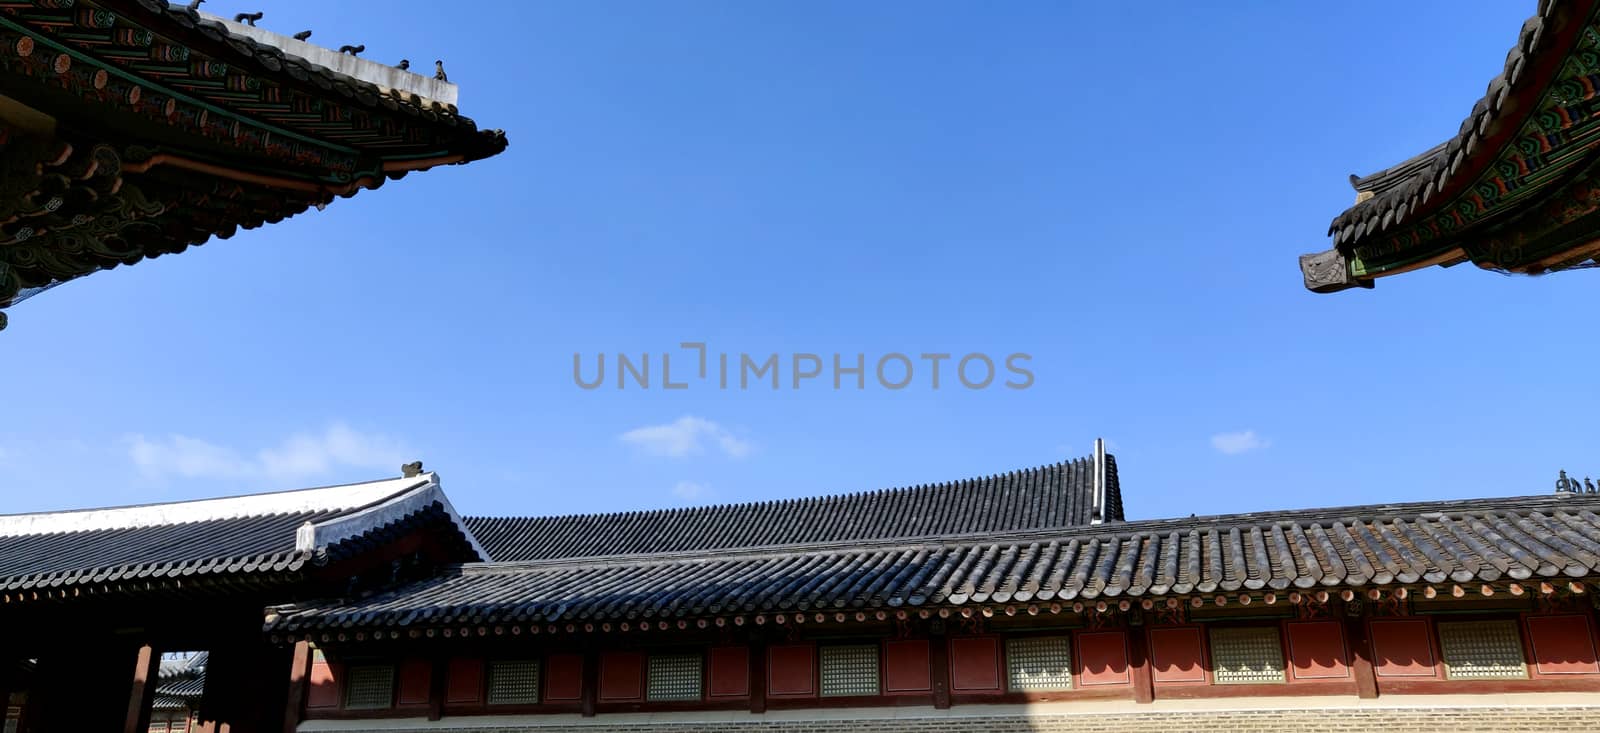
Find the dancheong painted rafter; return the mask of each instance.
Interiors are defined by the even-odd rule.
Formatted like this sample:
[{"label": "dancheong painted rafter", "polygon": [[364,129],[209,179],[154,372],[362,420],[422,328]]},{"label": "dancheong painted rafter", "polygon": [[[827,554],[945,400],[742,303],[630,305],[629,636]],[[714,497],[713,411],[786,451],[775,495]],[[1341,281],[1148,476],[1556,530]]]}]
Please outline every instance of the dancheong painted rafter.
[{"label": "dancheong painted rafter", "polygon": [[415,171],[490,157],[506,149],[503,132],[482,130],[456,110],[454,85],[157,0],[0,0],[0,74],[7,80],[0,101],[0,319],[5,326],[4,308],[62,282],[122,264],[130,264],[274,222]]},{"label": "dancheong painted rafter", "polygon": [[1468,262],[1492,271],[1531,274],[1594,266],[1600,250],[1600,185],[1596,176],[1600,134],[1600,5],[1595,0],[1542,0],[1520,31],[1501,71],[1452,138],[1409,160],[1368,176],[1351,176],[1357,202],[1331,222],[1332,249],[1299,258],[1306,287],[1316,292],[1333,292],[1354,287],[1372,287],[1376,279],[1434,265],[1448,266]]}]

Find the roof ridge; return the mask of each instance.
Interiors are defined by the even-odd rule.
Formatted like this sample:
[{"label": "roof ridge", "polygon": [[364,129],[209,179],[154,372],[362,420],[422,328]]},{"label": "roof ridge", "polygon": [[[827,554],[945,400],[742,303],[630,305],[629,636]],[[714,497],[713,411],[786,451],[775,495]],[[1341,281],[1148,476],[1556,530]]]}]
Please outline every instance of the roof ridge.
[{"label": "roof ridge", "polygon": [[341,513],[358,511],[434,481],[435,474],[426,473],[415,476],[293,490],[144,504],[46,512],[0,515],[0,537],[41,535],[154,526],[171,526],[223,519],[288,515],[299,513]]}]

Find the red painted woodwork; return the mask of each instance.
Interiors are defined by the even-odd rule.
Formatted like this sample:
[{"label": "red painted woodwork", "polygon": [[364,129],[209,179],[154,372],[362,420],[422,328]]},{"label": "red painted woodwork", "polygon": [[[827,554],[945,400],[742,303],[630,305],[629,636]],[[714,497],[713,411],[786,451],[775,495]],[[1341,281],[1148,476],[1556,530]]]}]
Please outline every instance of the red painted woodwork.
[{"label": "red painted woodwork", "polygon": [[999,639],[995,637],[969,637],[949,639],[951,690],[957,693],[1002,693],[1000,668]]},{"label": "red painted woodwork", "polygon": [[1377,677],[1437,677],[1437,665],[1428,621],[1424,619],[1383,619],[1371,621],[1369,625],[1370,638],[1373,649],[1375,673]]},{"label": "red painted woodwork", "polygon": [[581,700],[583,673],[583,657],[579,654],[552,654],[547,657],[545,673],[545,700],[549,702],[565,701],[569,702]]},{"label": "red painted woodwork", "polygon": [[1290,662],[1290,681],[1309,680],[1347,679],[1350,673],[1341,622],[1328,621],[1290,622],[1286,624]]},{"label": "red painted woodwork", "polygon": [[431,663],[425,660],[414,659],[403,661],[398,671],[398,693],[397,700],[399,705],[425,705],[429,703],[431,676]]},{"label": "red painted woodwork", "polygon": [[343,665],[318,659],[311,665],[310,685],[307,697],[307,707],[311,709],[336,708],[340,706],[341,692],[341,683],[343,676]]},{"label": "red painted woodwork", "polygon": [[450,660],[447,677],[446,703],[451,704],[475,704],[481,702],[483,670],[482,660],[473,658],[457,658]]},{"label": "red painted woodwork", "polygon": [[1532,649],[1536,672],[1540,675],[1600,674],[1600,665],[1597,661],[1596,650],[1589,622],[1583,615],[1529,616],[1526,621],[1528,636]]},{"label": "red painted woodwork", "polygon": [[1207,680],[1204,664],[1203,640],[1200,628],[1195,627],[1175,627],[1171,628],[1149,628],[1148,633],[1153,681],[1159,685],[1180,684],[1204,684]]},{"label": "red painted woodwork", "polygon": [[600,665],[599,700],[608,702],[641,700],[643,696],[643,670],[644,658],[642,654],[637,652],[606,652],[601,655]]},{"label": "red painted woodwork", "polygon": [[750,670],[749,650],[746,646],[713,648],[708,652],[709,674],[709,696],[713,698],[742,698],[749,696]]},{"label": "red painted woodwork", "polygon": [[931,691],[930,654],[928,641],[923,639],[888,641],[884,643],[884,692],[889,693],[925,693]]},{"label": "red painted woodwork", "polygon": [[775,645],[768,648],[768,678],[767,695],[772,698],[797,697],[810,697],[816,695],[815,649],[811,644],[799,645]]},{"label": "red painted woodwork", "polygon": [[1079,683],[1084,686],[1130,684],[1126,636],[1123,631],[1105,631],[1101,632],[1081,632],[1076,635],[1079,672]]}]

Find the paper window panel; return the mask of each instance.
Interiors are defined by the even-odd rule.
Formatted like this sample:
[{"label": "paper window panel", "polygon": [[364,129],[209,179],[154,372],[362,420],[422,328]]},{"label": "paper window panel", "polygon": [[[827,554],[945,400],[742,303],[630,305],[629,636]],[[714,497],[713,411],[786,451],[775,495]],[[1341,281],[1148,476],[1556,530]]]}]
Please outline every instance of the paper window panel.
[{"label": "paper window panel", "polygon": [[1285,665],[1279,630],[1275,627],[1247,627],[1243,628],[1222,628],[1210,630],[1214,683],[1219,684],[1241,684],[1280,683],[1285,681]]},{"label": "paper window panel", "polygon": [[515,661],[491,661],[488,665],[487,703],[491,705],[514,704],[536,704],[540,702],[539,697],[541,671],[539,661],[527,660]]},{"label": "paper window panel", "polygon": [[1006,644],[1006,661],[1008,685],[1012,691],[1040,691],[1067,690],[1072,688],[1071,648],[1069,638],[1064,637],[1039,637],[1007,639]]},{"label": "paper window panel", "polygon": [[1442,622],[1437,624],[1443,661],[1448,679],[1490,679],[1523,678],[1527,677],[1520,634],[1516,622],[1512,620],[1467,622]]},{"label": "paper window panel", "polygon": [[821,674],[821,696],[854,696],[879,694],[879,650],[876,644],[824,646],[819,649],[819,658]]},{"label": "paper window panel", "polygon": [[389,665],[363,665],[349,667],[345,703],[345,707],[352,709],[376,709],[387,708],[392,705],[395,676],[395,668]]},{"label": "paper window panel", "polygon": [[702,658],[697,654],[650,655],[647,665],[647,699],[653,701],[693,701],[702,699]]}]

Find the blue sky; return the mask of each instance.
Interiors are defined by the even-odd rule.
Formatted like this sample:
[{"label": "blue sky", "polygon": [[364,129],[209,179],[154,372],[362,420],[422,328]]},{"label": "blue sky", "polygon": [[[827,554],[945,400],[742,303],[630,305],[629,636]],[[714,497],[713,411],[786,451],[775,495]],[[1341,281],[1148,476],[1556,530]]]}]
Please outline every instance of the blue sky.
[{"label": "blue sky", "polygon": [[[1438,267],[1329,297],[1303,291],[1295,256],[1327,247],[1326,222],[1354,200],[1346,175],[1384,168],[1449,137],[1496,73],[1533,1],[1171,4],[1157,11],[1114,3],[980,3],[505,2],[440,14],[436,3],[277,1],[260,24],[286,34],[311,27],[322,44],[365,43],[369,59],[445,62],[468,116],[509,133],[510,151],[489,161],[431,171],[233,239],[71,283],[17,306],[0,341],[0,483],[7,512],[167,500],[375,479],[418,457],[441,474],[458,507],[469,513],[571,513],[775,498],[916,484],[1001,472],[1082,455],[1103,435],[1118,457],[1129,517],[1550,492],[1557,469],[1591,472],[1600,402],[1594,383],[1593,288],[1585,272],[1530,280]],[[730,354],[1030,353],[1029,389],[930,387],[923,374],[907,389],[832,390],[826,376],[797,389],[579,389],[572,380],[573,353],[673,353],[675,375],[687,340]],[[205,8],[229,16],[264,4],[213,0]]]}]

